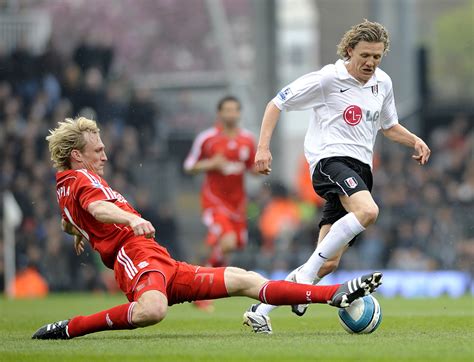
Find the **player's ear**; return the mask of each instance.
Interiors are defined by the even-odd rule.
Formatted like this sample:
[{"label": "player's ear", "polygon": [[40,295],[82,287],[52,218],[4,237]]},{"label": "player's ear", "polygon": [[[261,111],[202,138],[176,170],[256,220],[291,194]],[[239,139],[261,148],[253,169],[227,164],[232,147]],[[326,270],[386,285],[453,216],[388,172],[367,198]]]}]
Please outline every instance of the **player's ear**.
[{"label": "player's ear", "polygon": [[352,58],[353,53],[354,49],[352,47],[348,47],[346,51],[347,51],[348,57],[348,59]]},{"label": "player's ear", "polygon": [[81,162],[82,160],[82,155],[80,151],[76,149],[73,149],[71,152],[71,158],[76,162]]}]

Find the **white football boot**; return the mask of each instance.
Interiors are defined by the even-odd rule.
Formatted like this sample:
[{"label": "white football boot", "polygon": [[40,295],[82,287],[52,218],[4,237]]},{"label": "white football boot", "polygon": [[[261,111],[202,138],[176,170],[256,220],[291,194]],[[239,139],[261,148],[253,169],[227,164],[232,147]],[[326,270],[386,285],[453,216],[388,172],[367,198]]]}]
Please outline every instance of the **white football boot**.
[{"label": "white football boot", "polygon": [[248,310],[244,313],[243,318],[243,324],[251,327],[255,333],[264,334],[272,334],[272,328],[271,324],[270,317],[256,312],[256,310],[259,304],[252,304]]}]

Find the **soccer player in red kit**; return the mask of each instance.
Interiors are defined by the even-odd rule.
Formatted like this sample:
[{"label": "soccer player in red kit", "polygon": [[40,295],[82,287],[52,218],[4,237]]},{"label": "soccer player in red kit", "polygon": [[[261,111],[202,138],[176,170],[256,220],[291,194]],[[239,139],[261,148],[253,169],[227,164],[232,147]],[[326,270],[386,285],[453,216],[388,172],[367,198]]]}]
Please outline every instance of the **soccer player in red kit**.
[{"label": "soccer player in red kit", "polygon": [[314,286],[281,281],[269,281],[256,273],[233,267],[210,268],[192,265],[174,260],[165,249],[154,240],[155,230],[152,224],[140,216],[121,194],[111,188],[103,178],[107,158],[96,122],[80,116],[76,119],[67,119],[52,130],[47,138],[52,160],[57,171],[56,180],[57,197],[62,217],[61,223],[64,231],[74,236],[74,246],[78,254],[82,253],[85,240],[99,253],[104,264],[113,270],[119,287],[126,295],[129,302],[88,316],[79,316],[44,325],[33,334],[32,339],[68,339],[99,331],[129,329],[148,326],[160,322],[166,315],[168,306],[187,301],[221,298],[232,296],[245,296],[276,305],[304,303],[328,303],[337,307],[346,307],[356,299],[372,292],[381,284],[382,275],[378,272],[365,275],[342,284],[327,286]]},{"label": "soccer player in red kit", "polygon": [[226,255],[235,250],[243,248],[247,242],[246,203],[246,196],[244,186],[244,172],[254,170],[255,142],[253,135],[248,131],[239,126],[241,111],[241,105],[238,99],[232,96],[226,96],[219,101],[217,107],[217,120],[216,125],[198,134],[184,163],[184,170],[191,174],[203,172],[206,174],[201,193],[202,215],[203,222],[208,228],[206,242],[211,249],[208,265],[215,267],[227,265]]},{"label": "soccer player in red kit", "polygon": [[[205,173],[205,179],[202,186],[201,194],[202,220],[208,229],[206,243],[210,250],[206,266],[219,267],[228,265],[229,254],[238,249],[243,249],[247,243],[246,196],[244,185],[244,175],[246,171],[254,171],[253,161],[255,156],[255,139],[249,131],[239,127],[241,112],[241,102],[233,96],[226,96],[219,100],[217,107],[217,120],[214,126],[198,134],[184,163],[184,170],[190,174]],[[195,306],[206,311],[213,311],[213,306],[210,300],[195,301]]]}]

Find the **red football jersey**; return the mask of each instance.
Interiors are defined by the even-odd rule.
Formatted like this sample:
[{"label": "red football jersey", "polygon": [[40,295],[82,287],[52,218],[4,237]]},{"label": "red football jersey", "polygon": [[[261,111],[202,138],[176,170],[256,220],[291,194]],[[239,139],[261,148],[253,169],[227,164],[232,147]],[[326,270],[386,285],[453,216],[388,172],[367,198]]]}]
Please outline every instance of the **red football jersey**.
[{"label": "red football jersey", "polygon": [[244,172],[253,167],[255,155],[255,141],[253,135],[248,131],[244,129],[239,129],[238,133],[235,137],[230,137],[223,133],[221,126],[217,125],[200,133],[196,138],[186,159],[184,165],[185,169],[191,169],[199,160],[211,158],[217,154],[222,154],[228,161],[224,171],[207,171],[201,193],[202,210],[209,208],[215,208],[220,211],[224,212],[236,220],[243,220],[246,216],[246,197],[244,189]]},{"label": "red football jersey", "polygon": [[100,200],[112,202],[120,208],[128,212],[140,215],[126,200],[121,194],[111,189],[105,180],[101,177],[90,171],[84,169],[68,170],[56,173],[57,191],[57,199],[64,219],[74,225],[89,242],[94,249],[98,251],[105,265],[113,270],[115,257],[119,249],[127,239],[134,237],[133,230],[128,226],[117,224],[109,224],[103,223],[95,219],[87,210],[88,205],[92,202]]}]

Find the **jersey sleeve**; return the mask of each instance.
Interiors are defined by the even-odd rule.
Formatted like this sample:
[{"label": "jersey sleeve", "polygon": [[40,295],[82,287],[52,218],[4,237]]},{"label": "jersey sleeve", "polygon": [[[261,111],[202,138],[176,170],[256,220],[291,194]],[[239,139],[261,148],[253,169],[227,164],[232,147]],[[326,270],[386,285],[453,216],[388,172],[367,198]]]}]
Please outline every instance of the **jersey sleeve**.
[{"label": "jersey sleeve", "polygon": [[323,101],[323,96],[321,82],[322,75],[318,72],[313,72],[302,76],[283,88],[272,101],[279,109],[288,111],[309,109],[320,105]]},{"label": "jersey sleeve", "polygon": [[398,117],[396,109],[393,90],[392,83],[390,77],[387,82],[388,91],[387,95],[384,100],[382,107],[381,114],[381,125],[382,129],[387,129],[393,126],[398,123]]},{"label": "jersey sleeve", "polygon": [[73,189],[74,196],[84,210],[87,210],[89,204],[95,201],[108,201],[113,202],[117,200],[117,199],[113,191],[108,185],[104,185],[101,181],[97,176],[93,175],[86,171],[77,171],[78,176]]},{"label": "jersey sleeve", "polygon": [[183,166],[184,170],[188,171],[192,169],[198,161],[200,161],[203,157],[203,146],[207,138],[207,136],[203,133],[202,133],[197,136],[193,142],[192,146],[184,162]]}]

